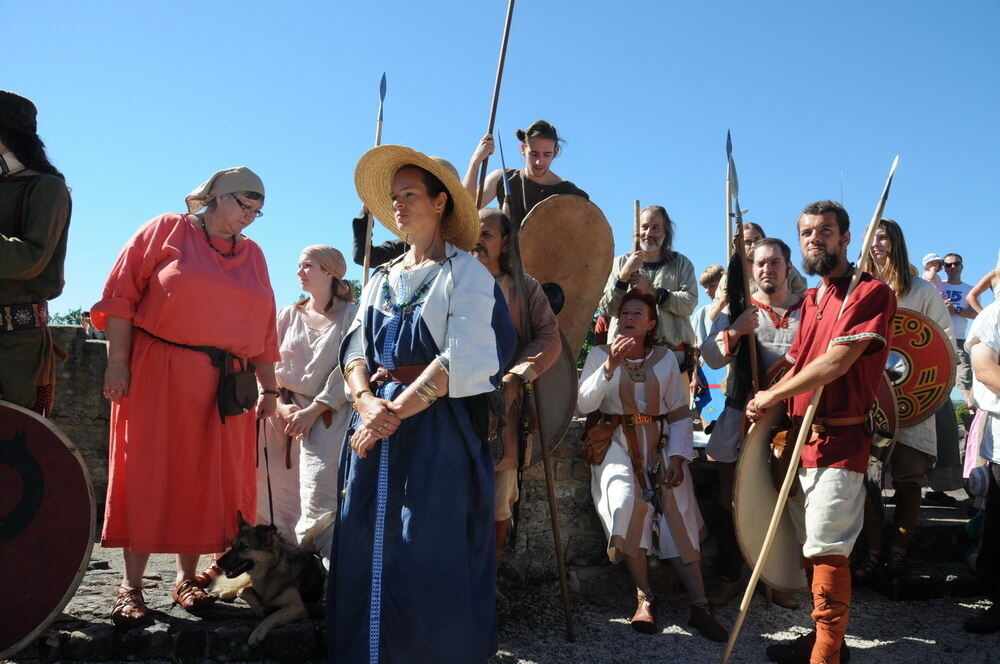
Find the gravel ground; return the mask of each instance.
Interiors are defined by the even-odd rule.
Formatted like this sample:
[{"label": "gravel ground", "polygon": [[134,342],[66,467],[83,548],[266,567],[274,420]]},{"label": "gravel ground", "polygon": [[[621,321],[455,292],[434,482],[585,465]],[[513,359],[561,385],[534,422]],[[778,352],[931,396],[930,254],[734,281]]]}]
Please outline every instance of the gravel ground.
[{"label": "gravel ground", "polygon": [[[600,663],[659,661],[706,663],[720,661],[725,644],[712,643],[686,627],[688,607],[685,595],[672,591],[670,578],[661,575],[656,589],[664,604],[659,612],[660,633],[646,636],[633,631],[626,622],[634,608],[627,578],[619,567],[575,569],[571,578],[576,642],[566,642],[558,584],[553,581],[523,585],[508,585],[500,605],[504,618],[496,664]],[[107,617],[114,588],[120,578],[120,553],[97,546],[86,580],[61,617],[40,640],[61,641],[61,656],[49,651],[48,661],[111,659],[111,653],[120,652],[118,660],[161,661],[188,655],[178,650],[195,633],[209,644],[202,661],[237,659],[244,661],[316,660],[322,648],[321,621],[301,622],[273,630],[260,651],[241,646],[256,622],[245,604],[221,605],[202,620],[172,605],[168,595],[174,575],[171,555],[152,556],[146,584],[147,602],[158,611],[156,624],[144,630],[130,630],[131,634],[113,634]],[[856,594],[848,634],[853,663],[1000,663],[1000,635],[978,636],[962,632],[962,621],[987,603],[976,599],[941,599],[918,602],[896,602],[863,587]],[[765,662],[764,648],[771,643],[792,638],[810,629],[808,609],[789,610],[767,605],[761,597],[753,602],[731,662]],[[731,626],[737,616],[737,602],[716,612],[723,625]],[[19,662],[32,662],[30,647]],[[90,645],[77,642],[90,638]]]}]

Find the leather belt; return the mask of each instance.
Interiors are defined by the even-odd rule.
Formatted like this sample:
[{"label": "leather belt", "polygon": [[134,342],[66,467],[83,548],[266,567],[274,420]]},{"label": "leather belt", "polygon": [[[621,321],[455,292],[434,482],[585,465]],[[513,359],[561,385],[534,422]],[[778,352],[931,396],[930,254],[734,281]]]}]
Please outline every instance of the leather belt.
[{"label": "leather belt", "polygon": [[381,366],[373,377],[373,382],[383,382],[394,381],[404,385],[410,385],[421,375],[428,365],[415,365],[399,366],[391,370]]},{"label": "leather belt", "polygon": [[625,414],[621,416],[622,420],[621,424],[625,426],[638,426],[652,423],[655,420],[661,419],[661,416],[652,416],[644,414]]},{"label": "leather belt", "polygon": [[0,305],[0,332],[18,331],[42,328],[46,326],[49,320],[47,301],[37,303],[28,303],[4,305]]},{"label": "leather belt", "polygon": [[814,417],[813,423],[811,428],[814,433],[824,433],[833,428],[841,428],[861,424],[868,420],[868,414],[863,415],[832,418],[828,418]]}]

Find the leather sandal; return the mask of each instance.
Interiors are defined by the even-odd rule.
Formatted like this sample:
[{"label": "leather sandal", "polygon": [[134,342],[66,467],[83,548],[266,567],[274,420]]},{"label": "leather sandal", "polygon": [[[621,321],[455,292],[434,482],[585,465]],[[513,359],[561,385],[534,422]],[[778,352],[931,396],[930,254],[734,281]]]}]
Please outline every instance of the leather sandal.
[{"label": "leather sandal", "polygon": [[199,573],[192,579],[202,588],[208,588],[214,581],[217,577],[224,575],[224,571],[218,566],[216,561],[213,561],[209,566]]},{"label": "leather sandal", "polygon": [[208,608],[215,603],[216,598],[206,593],[194,578],[188,578],[176,585],[170,596],[183,608],[192,612]]},{"label": "leather sandal", "polygon": [[130,627],[139,625],[150,620],[149,610],[144,602],[141,588],[121,586],[117,590],[117,595],[110,614],[112,623],[117,627]]},{"label": "leather sandal", "polygon": [[655,596],[651,593],[644,593],[638,590],[637,595],[637,608],[630,622],[632,628],[641,633],[652,634],[657,631],[655,616]]}]

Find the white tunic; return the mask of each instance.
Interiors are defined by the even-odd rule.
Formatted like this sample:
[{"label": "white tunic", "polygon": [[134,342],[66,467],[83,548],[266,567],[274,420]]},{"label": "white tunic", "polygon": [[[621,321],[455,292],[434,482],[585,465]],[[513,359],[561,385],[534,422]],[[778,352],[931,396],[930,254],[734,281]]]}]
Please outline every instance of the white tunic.
[{"label": "white tunic", "polygon": [[[916,311],[926,316],[936,323],[945,333],[950,343],[954,344],[950,316],[941,295],[932,283],[914,276],[909,292],[903,297],[898,299],[898,306]],[[932,456],[937,456],[937,444],[935,418],[932,416],[910,427],[900,427],[895,438],[901,443]]]},{"label": "white tunic", "polygon": [[[623,427],[618,427],[603,463],[592,467],[592,494],[597,512],[608,538],[608,555],[612,562],[620,562],[623,554],[637,555],[640,548],[662,558],[680,557],[686,562],[700,559],[700,539],[704,524],[696,502],[688,463],[683,464],[684,476],[682,484],[673,488],[663,487],[660,493],[664,514],[657,516],[652,505],[643,499],[641,486],[635,476]],[[663,415],[687,407],[687,385],[680,375],[675,357],[663,347],[656,347],[639,364],[645,373],[645,382],[632,382],[624,365],[614,372],[610,380],[604,376],[603,365],[608,355],[607,346],[596,346],[589,353],[581,377],[577,408],[587,413],[597,410],[607,414],[634,414]],[[680,456],[689,462],[693,454],[693,431],[690,416],[667,425],[663,420],[662,431],[667,440],[664,449],[657,451],[662,423],[656,422],[635,427],[645,467],[652,468],[661,463],[665,471],[670,456]]]},{"label": "white tunic", "polygon": [[[357,305],[336,299],[331,309],[334,319],[324,328],[317,330],[307,325],[301,308],[293,306],[283,308],[276,317],[281,360],[274,365],[278,386],[291,392],[292,403],[302,409],[317,401],[331,408],[331,423],[328,427],[321,416],[306,436],[292,438],[290,450],[283,423],[275,414],[262,423],[258,445],[258,523],[271,523],[267,481],[270,474],[270,493],[274,506],[274,524],[282,535],[298,543],[310,530],[324,558],[328,558],[334,518],[337,510],[337,477],[340,454],[351,410],[346,397],[343,377],[337,360],[342,339],[357,310]],[[289,451],[291,467],[286,467],[286,455]],[[262,444],[267,446],[267,459],[263,457]]]}]

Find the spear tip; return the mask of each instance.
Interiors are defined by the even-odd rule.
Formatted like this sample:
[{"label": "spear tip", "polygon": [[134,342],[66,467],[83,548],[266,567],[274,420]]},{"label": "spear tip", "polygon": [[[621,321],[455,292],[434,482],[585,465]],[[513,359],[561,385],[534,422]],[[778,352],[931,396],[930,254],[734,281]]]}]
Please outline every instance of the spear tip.
[{"label": "spear tip", "polygon": [[387,73],[383,72],[380,83],[380,98],[384,100],[386,92],[386,74]]}]

